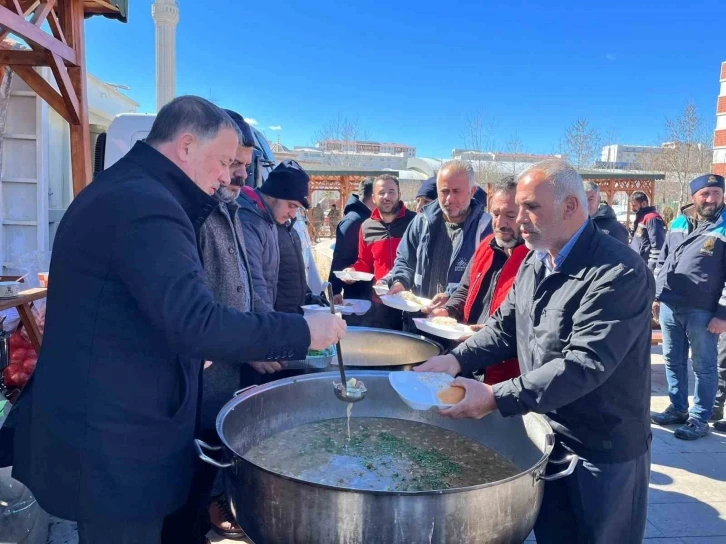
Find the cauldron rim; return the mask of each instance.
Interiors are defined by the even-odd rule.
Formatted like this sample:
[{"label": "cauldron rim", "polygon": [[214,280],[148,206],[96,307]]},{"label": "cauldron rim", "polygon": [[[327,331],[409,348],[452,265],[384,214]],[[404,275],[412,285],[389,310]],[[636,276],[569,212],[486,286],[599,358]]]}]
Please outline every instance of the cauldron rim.
[{"label": "cauldron rim", "polygon": [[[301,381],[318,380],[329,375],[332,380],[339,374],[333,372],[326,372],[298,376],[277,380],[261,386],[254,386],[243,391],[228,402],[220,411],[217,417],[216,426],[217,433],[225,449],[225,455],[232,460],[233,465],[246,464],[275,477],[311,487],[350,493],[362,493],[370,495],[395,496],[430,496],[469,492],[496,486],[522,478],[536,476],[544,472],[544,468],[554,447],[554,433],[548,422],[540,414],[530,413],[524,416],[534,420],[542,429],[546,437],[545,450],[538,461],[533,465],[507,478],[473,486],[452,488],[443,490],[409,491],[367,490],[318,483],[289,476],[268,469],[246,459],[232,448],[228,442],[222,430],[222,425],[226,416],[239,404],[246,400],[275,388],[290,384],[295,384]],[[361,370],[355,372],[355,376],[383,376],[390,372],[375,370]],[[400,418],[382,418],[386,419],[402,419]]]}]

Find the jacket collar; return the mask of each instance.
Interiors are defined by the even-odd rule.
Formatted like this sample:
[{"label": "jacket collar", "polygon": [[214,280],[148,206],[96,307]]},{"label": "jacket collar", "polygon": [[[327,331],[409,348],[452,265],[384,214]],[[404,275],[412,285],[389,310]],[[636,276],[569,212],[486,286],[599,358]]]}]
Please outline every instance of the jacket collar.
[{"label": "jacket collar", "polygon": [[202,190],[175,164],[156,149],[142,141],[138,141],[131,150],[127,153],[126,158],[137,164],[141,168],[151,177],[159,182],[172,193],[194,225],[195,230],[199,230],[206,219],[218,205],[219,201]]},{"label": "jacket collar", "polygon": [[[399,201],[399,209],[394,221],[401,218],[405,217],[407,210],[404,201]],[[378,208],[373,210],[370,218],[376,221],[382,222],[382,217],[380,212]]]},{"label": "jacket collar", "polygon": [[260,216],[272,224],[276,224],[271,210],[267,204],[263,199],[259,191],[248,186],[244,186],[241,190],[240,198],[244,199],[249,203],[247,207],[253,210]]}]

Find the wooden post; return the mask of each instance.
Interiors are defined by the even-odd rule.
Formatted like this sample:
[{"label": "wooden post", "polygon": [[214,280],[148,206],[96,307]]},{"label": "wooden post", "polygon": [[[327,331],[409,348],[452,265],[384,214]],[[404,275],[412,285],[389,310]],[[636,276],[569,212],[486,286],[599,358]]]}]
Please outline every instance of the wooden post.
[{"label": "wooden post", "polygon": [[79,122],[70,125],[70,135],[73,190],[75,196],[92,181],[90,138],[87,93],[84,20],[84,8],[82,0],[62,0],[62,20],[68,45],[76,52],[77,66],[68,66],[68,76],[75,91],[78,103]]}]

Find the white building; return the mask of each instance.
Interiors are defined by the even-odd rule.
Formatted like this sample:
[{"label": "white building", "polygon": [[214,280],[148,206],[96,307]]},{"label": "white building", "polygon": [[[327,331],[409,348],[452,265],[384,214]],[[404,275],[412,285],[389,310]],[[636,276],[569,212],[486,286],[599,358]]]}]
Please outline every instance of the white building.
[{"label": "white building", "polygon": [[395,154],[380,152],[376,153],[356,151],[346,151],[335,149],[331,149],[325,150],[320,147],[301,147],[295,146],[293,151],[297,156],[297,161],[318,164],[328,164],[340,166],[347,166],[359,168],[376,170],[391,169],[396,170],[405,169],[408,158],[401,153]]},{"label": "white building", "polygon": [[[0,262],[5,273],[14,271],[20,259],[32,252],[50,252],[58,223],[73,197],[69,127],[66,121],[40,98],[18,77],[13,75],[7,102],[0,107],[7,107],[7,120],[4,133],[0,135],[2,143],[2,167],[0,171]],[[87,80],[92,156],[94,151],[96,136],[107,128],[113,118],[120,113],[137,111],[138,104],[118,90],[118,86],[105,83],[89,74]],[[53,86],[58,88],[48,67],[37,70]]]},{"label": "white building", "polygon": [[644,167],[649,167],[652,163],[662,152],[662,146],[645,146],[614,144],[603,146],[601,153],[601,162],[612,164],[621,164],[625,167],[633,167],[637,166]]}]

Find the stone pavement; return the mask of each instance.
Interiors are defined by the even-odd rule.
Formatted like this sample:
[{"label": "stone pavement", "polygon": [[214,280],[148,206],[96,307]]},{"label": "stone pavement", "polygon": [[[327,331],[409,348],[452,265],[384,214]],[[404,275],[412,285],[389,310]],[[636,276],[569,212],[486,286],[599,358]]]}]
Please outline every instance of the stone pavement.
[{"label": "stone pavement", "polygon": [[[726,543],[726,435],[716,433],[694,442],[686,442],[674,439],[673,428],[653,426],[652,466],[646,544],[709,544]],[[651,405],[654,410],[662,410],[669,404],[662,355],[659,347],[654,347],[652,354],[652,396]],[[66,523],[53,522],[51,528],[51,535],[45,542],[55,544],[76,544],[75,530]],[[226,540],[210,535],[215,543],[232,544],[239,541]],[[691,394],[693,390],[693,376],[691,373],[690,384]],[[42,544],[37,541],[26,543],[31,544]],[[527,542],[535,541],[533,537]]]}]

